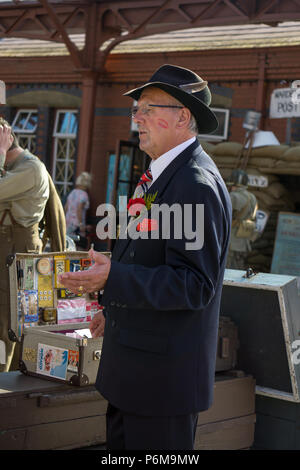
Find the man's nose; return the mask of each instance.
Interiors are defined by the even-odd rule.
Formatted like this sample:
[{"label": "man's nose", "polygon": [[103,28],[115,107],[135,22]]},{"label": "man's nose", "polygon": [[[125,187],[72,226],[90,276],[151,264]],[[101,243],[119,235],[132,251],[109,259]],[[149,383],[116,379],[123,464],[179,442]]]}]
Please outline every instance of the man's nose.
[{"label": "man's nose", "polygon": [[133,121],[136,123],[140,122],[143,118],[143,115],[140,110],[138,110],[133,118]]},{"label": "man's nose", "polygon": [[144,120],[144,113],[140,110],[142,109],[138,108],[135,113],[134,118],[133,116],[133,121],[137,123],[138,122],[142,120]]}]

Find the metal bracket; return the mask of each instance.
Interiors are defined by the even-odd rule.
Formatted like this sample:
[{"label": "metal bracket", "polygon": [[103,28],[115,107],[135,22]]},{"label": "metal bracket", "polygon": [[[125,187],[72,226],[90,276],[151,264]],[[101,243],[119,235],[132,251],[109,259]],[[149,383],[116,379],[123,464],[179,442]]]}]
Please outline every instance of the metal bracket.
[{"label": "metal bracket", "polygon": [[6,267],[10,267],[12,264],[15,258],[15,254],[9,254],[8,256],[7,254],[6,261]]},{"label": "metal bracket", "polygon": [[87,385],[89,384],[89,380],[87,376],[84,374],[80,374],[82,375],[73,375],[70,379],[70,381],[69,381],[71,385],[80,386]]},{"label": "metal bracket", "polygon": [[257,273],[255,273],[251,267],[249,267],[246,269],[246,273],[243,276],[243,278],[248,278],[246,279],[254,277]]},{"label": "metal bracket", "polygon": [[8,336],[10,340],[10,341],[14,342],[18,342],[19,343],[20,341],[18,337],[17,337],[15,333],[12,329],[8,329]]},{"label": "metal bracket", "polygon": [[93,353],[93,360],[100,360],[101,356],[101,351],[103,350],[95,350]]},{"label": "metal bracket", "polygon": [[24,360],[23,362],[20,358],[19,363],[19,369],[23,374],[27,375],[27,368],[24,362]]}]

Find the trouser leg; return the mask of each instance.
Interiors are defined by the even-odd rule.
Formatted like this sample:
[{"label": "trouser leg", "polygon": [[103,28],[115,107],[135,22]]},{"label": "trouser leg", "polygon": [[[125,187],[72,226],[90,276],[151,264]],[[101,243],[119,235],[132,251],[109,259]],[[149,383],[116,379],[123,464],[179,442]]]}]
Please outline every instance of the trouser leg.
[{"label": "trouser leg", "polygon": [[125,413],[109,404],[107,416],[107,450],[193,450],[198,414],[192,414],[176,416],[141,416]]}]

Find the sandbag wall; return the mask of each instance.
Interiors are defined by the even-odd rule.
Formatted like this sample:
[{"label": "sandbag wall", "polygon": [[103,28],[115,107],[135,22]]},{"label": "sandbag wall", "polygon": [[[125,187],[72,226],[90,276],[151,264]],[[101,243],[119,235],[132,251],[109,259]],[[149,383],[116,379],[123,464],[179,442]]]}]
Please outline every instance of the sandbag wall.
[{"label": "sandbag wall", "polygon": [[[249,190],[256,196],[259,209],[266,211],[269,215],[268,221],[261,237],[252,244],[252,251],[248,258],[249,265],[255,270],[261,272],[269,272],[271,267],[272,257],[275,239],[278,213],[282,211],[291,212],[295,211],[295,203],[292,195],[288,188],[280,182],[280,173],[285,174],[288,167],[289,174],[294,173],[300,175],[300,145],[290,147],[287,145],[274,145],[254,148],[250,153],[246,172],[250,175],[261,176],[266,176],[268,180],[268,187],[249,186]],[[213,144],[208,142],[200,141],[203,148],[213,159],[218,167],[225,181],[230,177],[231,172],[237,165],[238,158],[242,150],[242,144],[235,142],[224,142],[217,144]],[[271,174],[275,168],[279,174]]]}]

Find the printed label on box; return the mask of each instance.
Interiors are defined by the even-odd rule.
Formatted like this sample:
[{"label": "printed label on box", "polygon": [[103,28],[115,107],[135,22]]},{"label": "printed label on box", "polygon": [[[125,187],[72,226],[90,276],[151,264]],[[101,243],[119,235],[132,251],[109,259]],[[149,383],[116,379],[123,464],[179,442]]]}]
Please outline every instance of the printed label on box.
[{"label": "printed label on box", "polygon": [[69,350],[68,353],[68,365],[67,370],[73,372],[78,373],[79,361],[79,351],[73,350]]},{"label": "printed label on box", "polygon": [[38,294],[37,290],[24,290],[18,292],[18,316],[19,322],[25,323],[34,322],[38,322]]},{"label": "printed label on box", "polygon": [[37,372],[41,374],[53,377],[64,380],[66,379],[67,368],[68,364],[68,350],[38,343],[37,368]]},{"label": "printed label on box", "polygon": [[70,321],[70,320],[75,321],[73,320],[80,321],[84,321],[86,314],[86,300],[83,298],[79,298],[75,299],[58,300],[57,307],[57,320],[58,324]]},{"label": "printed label on box", "polygon": [[53,307],[53,293],[52,280],[52,276],[50,275],[39,275],[38,278],[38,289],[39,303],[39,307]]}]

